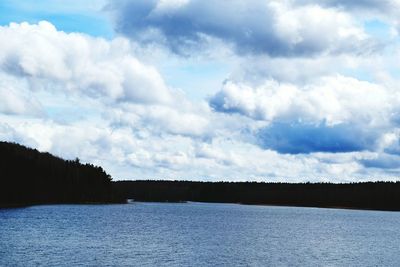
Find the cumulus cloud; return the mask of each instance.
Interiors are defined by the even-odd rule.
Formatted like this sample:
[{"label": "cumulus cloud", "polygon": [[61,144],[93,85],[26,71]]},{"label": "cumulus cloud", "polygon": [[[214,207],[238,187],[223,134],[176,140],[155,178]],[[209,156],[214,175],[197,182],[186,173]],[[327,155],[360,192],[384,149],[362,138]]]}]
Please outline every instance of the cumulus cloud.
[{"label": "cumulus cloud", "polygon": [[265,82],[262,86],[254,88],[244,84],[237,84],[231,81],[226,82],[220,91],[210,99],[210,104],[213,109],[219,112],[240,114],[254,119],[269,122],[267,126],[255,131],[259,143],[262,147],[284,153],[339,152],[344,152],[368,150],[375,150],[379,148],[378,140],[384,134],[396,128],[395,120],[400,100],[398,93],[382,86],[338,75],[339,76],[325,77],[303,87],[271,81]]},{"label": "cumulus cloud", "polygon": [[[52,104],[67,95],[66,102],[73,97],[80,99],[78,103],[70,102],[63,112],[73,109],[92,113],[99,112],[108,118],[111,124],[116,125],[122,123],[137,128],[137,122],[143,127],[167,133],[200,136],[204,134],[208,126],[208,119],[202,114],[207,114],[209,110],[202,108],[196,108],[194,104],[187,100],[184,94],[167,86],[157,69],[141,62],[134,56],[130,41],[120,38],[109,41],[99,38],[94,38],[83,34],[73,33],[68,34],[58,30],[50,23],[44,21],[37,24],[23,23],[0,27],[0,38],[9,41],[0,43],[0,73],[2,78],[0,84],[0,109],[1,113],[40,116],[52,110],[60,108],[60,103]],[[51,96],[46,99],[38,99],[34,96],[44,92]],[[68,115],[60,114],[60,120]]]},{"label": "cumulus cloud", "polygon": [[124,105],[117,109],[112,110],[107,116],[115,127],[127,126],[137,129],[141,128],[150,130],[159,134],[173,134],[184,135],[194,137],[207,137],[210,133],[210,110],[207,108],[192,106],[184,106],[189,103],[183,99],[182,100],[181,106],[175,106],[175,107],[155,105],[148,106],[138,105]]},{"label": "cumulus cloud", "polygon": [[217,112],[238,113],[259,120],[273,121],[278,120],[317,122],[325,121],[328,125],[332,125],[344,122],[361,122],[375,124],[384,123],[391,119],[392,112],[396,110],[396,104],[400,101],[398,93],[376,84],[340,75],[322,77],[313,82],[300,87],[290,83],[280,83],[270,79],[256,88],[243,83],[237,83],[233,81],[226,81],[219,92],[210,99],[209,103]]},{"label": "cumulus cloud", "polygon": [[255,0],[247,1],[238,0],[213,2],[197,0],[171,1],[154,0],[150,1],[135,1],[123,0],[121,1],[110,1],[107,9],[113,11],[116,22],[116,30],[124,35],[144,44],[151,43],[162,43],[178,54],[188,54],[193,50],[194,54],[211,38],[223,39],[228,45],[232,45],[238,54],[267,54],[271,56],[306,56],[324,53],[331,53],[335,54],[352,51],[364,52],[370,49],[372,43],[364,31],[350,15],[335,8],[324,8],[316,4],[296,5],[291,1],[259,1]]},{"label": "cumulus cloud", "polygon": [[42,116],[44,112],[43,108],[40,102],[28,91],[20,90],[24,88],[23,83],[6,75],[2,75],[0,72],[0,113],[8,114]]},{"label": "cumulus cloud", "polygon": [[108,101],[113,101],[143,103],[170,103],[172,97],[170,92],[157,70],[138,61],[131,53],[129,44],[126,40],[120,39],[109,41],[99,38],[95,38],[82,34],[72,33],[68,34],[58,30],[51,24],[44,21],[33,25],[25,23],[18,24],[12,23],[8,26],[0,26],[0,38],[8,41],[0,43],[0,69],[7,74],[25,80],[30,90],[54,90],[76,92],[92,97],[104,98]]},{"label": "cumulus cloud", "polygon": [[319,5],[326,8],[334,8],[350,14],[355,17],[359,20],[366,22],[380,23],[389,27],[391,32],[395,34],[396,30],[398,35],[400,23],[399,17],[400,13],[400,0],[360,0],[356,1],[336,0],[327,0],[323,1],[309,0],[301,0],[299,1],[293,1],[299,5],[310,4]]}]

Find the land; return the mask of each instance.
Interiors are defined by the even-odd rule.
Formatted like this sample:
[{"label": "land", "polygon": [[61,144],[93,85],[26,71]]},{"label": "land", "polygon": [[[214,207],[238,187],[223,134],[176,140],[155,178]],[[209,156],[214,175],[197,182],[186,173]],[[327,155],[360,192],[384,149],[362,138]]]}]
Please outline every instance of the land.
[{"label": "land", "polygon": [[359,209],[384,210],[393,211],[400,211],[400,182],[375,182],[353,183],[336,184],[332,183],[270,183],[248,182],[204,182],[182,181],[164,181],[138,180],[136,181],[118,181],[113,183],[114,190],[123,197],[137,201],[174,202],[183,202],[187,201],[202,202],[235,203],[261,205],[290,206]]},{"label": "land", "polygon": [[36,150],[18,144],[5,142],[0,142],[0,207],[16,207],[40,204],[62,204],[71,203],[75,204],[84,203],[119,203],[125,200],[113,192],[111,178],[101,167],[90,164],[82,164],[79,159],[71,160],[65,160],[47,153],[43,153]]},{"label": "land", "polygon": [[41,204],[93,204],[126,203],[127,198],[137,201],[166,202],[185,202],[189,201],[202,202],[233,203],[267,205],[317,207],[325,207],[400,211],[400,182],[371,182],[338,184],[332,183],[271,183],[249,182],[213,182],[141,180],[131,181],[113,181],[110,175],[105,172],[102,167],[81,163],[79,159],[67,160],[14,143],[0,142],[0,207],[17,207]]}]

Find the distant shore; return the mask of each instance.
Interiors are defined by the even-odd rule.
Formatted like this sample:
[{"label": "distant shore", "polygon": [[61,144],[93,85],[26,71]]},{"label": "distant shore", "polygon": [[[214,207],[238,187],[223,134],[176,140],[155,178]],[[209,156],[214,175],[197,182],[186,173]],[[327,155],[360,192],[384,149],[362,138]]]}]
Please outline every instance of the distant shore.
[{"label": "distant shore", "polygon": [[138,180],[136,181],[121,181],[113,182],[113,190],[126,199],[132,199],[143,202],[176,202],[180,203],[188,201],[197,202],[224,203],[228,203],[248,205],[257,205],[303,207],[364,210],[400,211],[400,182],[369,182],[345,184],[321,183],[270,183],[248,182],[204,182],[182,181],[166,181]]},{"label": "distant shore", "polygon": [[126,199],[125,201],[111,202],[82,202],[58,203],[44,203],[46,202],[38,203],[4,203],[0,204],[0,209],[5,209],[22,208],[34,206],[45,205],[108,205],[123,204],[127,204],[127,203]]},{"label": "distant shore", "polygon": [[192,201],[138,201],[127,199],[126,201],[118,202],[93,202],[71,203],[41,203],[19,204],[1,204],[0,209],[10,209],[23,208],[41,205],[114,205],[123,204],[146,203],[165,203],[174,204],[197,203],[202,203],[207,204],[205,203],[216,204],[226,204],[243,205],[256,206],[279,207],[291,207],[314,208],[332,209],[355,210],[380,211],[394,212],[398,212],[400,210],[368,208],[353,207],[339,206],[308,206],[290,205],[268,204],[255,204],[251,203],[229,202],[214,202]]},{"label": "distant shore", "polygon": [[227,202],[212,202],[190,201],[136,201],[132,200],[127,202],[128,204],[143,203],[153,203],[178,204],[195,203],[208,204],[206,203],[213,204],[229,204],[236,205],[255,206],[276,207],[288,207],[309,208],[334,209],[345,210],[350,210],[371,211],[380,211],[395,212],[399,212],[400,210],[377,209],[361,208],[354,207],[336,206],[306,206],[286,205],[282,205],[274,204],[276,205],[266,204],[254,204]]}]

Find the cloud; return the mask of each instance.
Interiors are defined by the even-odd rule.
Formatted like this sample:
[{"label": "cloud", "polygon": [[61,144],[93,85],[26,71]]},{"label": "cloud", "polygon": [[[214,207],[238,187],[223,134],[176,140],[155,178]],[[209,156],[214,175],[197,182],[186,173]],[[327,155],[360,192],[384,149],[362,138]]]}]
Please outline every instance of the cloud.
[{"label": "cloud", "polygon": [[356,1],[336,0],[327,0],[323,1],[307,0],[300,0],[300,3],[316,4],[320,4],[324,6],[332,6],[340,8],[349,9],[376,10],[385,12],[389,11],[390,12],[394,10],[400,6],[400,2],[397,0],[360,0]]},{"label": "cloud", "polygon": [[[155,105],[148,106],[138,105],[125,105],[118,109],[114,109],[108,116],[112,123],[116,127],[127,126],[136,129],[142,128],[150,130],[160,135],[167,134],[172,134],[183,135],[193,137],[207,138],[210,133],[210,110],[207,108],[196,107],[195,105],[191,106],[187,100],[181,99],[181,105],[175,107]],[[185,108],[185,101],[187,106]]]},{"label": "cloud", "polygon": [[16,79],[0,73],[0,113],[8,114],[13,115],[22,115],[43,116],[44,112],[43,108],[39,101],[28,91],[19,90],[16,88],[21,88],[21,82]]},{"label": "cloud", "polygon": [[378,156],[372,158],[368,158],[360,160],[360,163],[367,168],[388,169],[399,169],[400,167],[400,157],[396,155],[380,154],[376,155]]},{"label": "cloud", "polygon": [[[183,93],[168,87],[155,67],[142,63],[134,56],[131,44],[127,39],[119,38],[109,41],[99,38],[94,38],[84,34],[74,33],[66,33],[59,31],[50,23],[44,21],[37,24],[22,23],[18,24],[12,23],[8,26],[0,27],[0,38],[9,41],[0,43],[0,72],[2,79],[0,85],[0,112],[7,114],[19,114],[35,116],[52,115],[55,109],[60,111],[55,119],[61,121],[69,115],[83,112],[82,116],[97,112],[109,118],[109,122],[115,126],[124,121],[126,125],[137,128],[136,122],[143,127],[159,132],[196,136],[201,136],[207,132],[209,108],[197,108],[195,104],[188,101]],[[69,104],[60,104],[59,99],[65,99]],[[48,97],[35,97],[44,94]],[[77,116],[68,119],[77,120]],[[116,114],[112,117],[107,113]]]},{"label": "cloud", "polygon": [[330,53],[337,54],[356,51],[361,52],[369,51],[374,44],[353,18],[346,13],[334,8],[324,8],[316,4],[308,5],[295,5],[290,1],[259,1],[255,0],[247,1],[236,0],[215,2],[196,0],[175,1],[151,0],[145,0],[134,1],[125,0],[121,1],[110,1],[106,9],[113,11],[116,31],[144,44],[162,43],[178,54],[191,54],[196,53],[212,38],[223,40],[227,44],[233,46],[235,51],[240,54],[266,54],[279,57],[306,56]]},{"label": "cloud", "polygon": [[38,144],[35,139],[28,137],[25,133],[17,131],[16,129],[9,124],[8,123],[0,122],[0,140],[3,141],[15,142],[36,148],[38,147]]},{"label": "cloud", "polygon": [[302,0],[294,2],[300,6],[306,4],[311,5],[319,5],[325,8],[333,8],[349,14],[355,18],[361,21],[365,22],[382,23],[387,23],[389,27],[393,27],[389,30],[399,31],[400,22],[399,18],[400,12],[400,1],[396,0],[360,0],[356,1],[336,0],[327,0],[323,1],[309,0]]},{"label": "cloud", "polygon": [[293,84],[278,83],[270,80],[255,88],[242,83],[238,84],[228,80],[219,92],[210,99],[210,106],[216,111],[231,114],[237,114],[268,123],[269,124],[254,131],[259,145],[266,149],[270,149],[283,153],[289,153],[293,154],[319,152],[345,152],[369,150],[373,151],[379,148],[378,140],[384,134],[391,131],[397,127],[395,121],[400,99],[398,94],[394,91],[379,85],[361,81],[351,78],[338,75],[330,77],[323,77],[311,84],[300,87]]},{"label": "cloud", "polygon": [[344,122],[359,122],[375,124],[387,123],[400,100],[398,93],[379,85],[340,75],[319,78],[303,86],[299,86],[289,83],[280,83],[273,80],[268,80],[258,87],[254,87],[241,82],[237,83],[229,80],[224,83],[220,91],[210,98],[209,104],[215,111],[227,113],[237,113],[257,120],[274,121],[284,121],[325,122],[329,125],[338,124]]},{"label": "cloud", "polygon": [[26,81],[29,90],[51,90],[81,94],[96,98],[103,98],[107,101],[118,102],[151,103],[166,104],[172,101],[171,93],[157,70],[140,62],[131,53],[128,41],[121,39],[116,39],[109,41],[99,38],[95,38],[82,34],[72,33],[68,34],[61,31],[57,31],[53,25],[44,21],[37,24],[30,24],[24,23],[18,24],[12,23],[8,26],[0,27],[0,38],[8,41],[0,43],[0,69],[7,74]]},{"label": "cloud", "polygon": [[376,140],[379,136],[379,132],[369,129],[362,129],[350,124],[341,124],[329,126],[324,123],[315,125],[311,124],[290,123],[273,123],[257,132],[258,141],[261,147],[274,150],[280,153],[286,153],[293,154],[319,152],[329,152],[333,153],[344,152],[350,152],[368,150],[374,150],[376,147]]}]

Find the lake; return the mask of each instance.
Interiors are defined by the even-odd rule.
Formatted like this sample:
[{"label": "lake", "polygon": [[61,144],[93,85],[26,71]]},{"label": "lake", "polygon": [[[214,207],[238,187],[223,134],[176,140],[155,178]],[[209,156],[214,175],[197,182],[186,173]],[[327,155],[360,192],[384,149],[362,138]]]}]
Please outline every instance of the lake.
[{"label": "lake", "polygon": [[192,203],[136,203],[122,205],[49,205],[12,209],[0,209],[0,266],[198,266],[400,266],[400,212],[367,211],[311,208],[289,207],[255,206],[230,204]]}]

